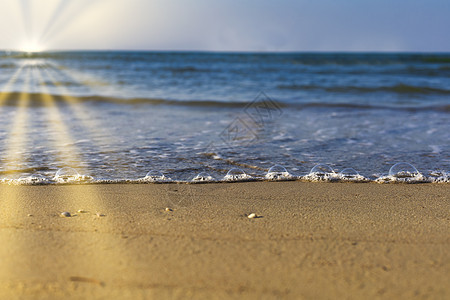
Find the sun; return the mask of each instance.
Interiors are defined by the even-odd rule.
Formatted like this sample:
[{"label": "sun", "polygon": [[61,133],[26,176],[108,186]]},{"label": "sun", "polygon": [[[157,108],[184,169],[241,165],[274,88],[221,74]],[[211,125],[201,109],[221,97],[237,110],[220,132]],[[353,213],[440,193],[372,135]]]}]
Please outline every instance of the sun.
[{"label": "sun", "polygon": [[29,53],[33,53],[45,51],[43,46],[36,42],[26,42],[18,49],[22,52]]}]

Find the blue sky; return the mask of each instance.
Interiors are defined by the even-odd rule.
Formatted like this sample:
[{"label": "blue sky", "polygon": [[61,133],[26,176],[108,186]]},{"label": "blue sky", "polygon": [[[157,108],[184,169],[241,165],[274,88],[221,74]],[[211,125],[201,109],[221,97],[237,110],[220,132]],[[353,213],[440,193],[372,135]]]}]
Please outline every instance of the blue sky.
[{"label": "blue sky", "polygon": [[450,39],[447,32],[450,27],[450,0],[420,0],[380,0],[376,1],[356,0],[333,1],[329,0],[239,0],[221,0],[215,1],[197,0],[0,0],[0,49],[30,48],[53,49],[107,49],[241,51],[433,51],[450,52]]}]

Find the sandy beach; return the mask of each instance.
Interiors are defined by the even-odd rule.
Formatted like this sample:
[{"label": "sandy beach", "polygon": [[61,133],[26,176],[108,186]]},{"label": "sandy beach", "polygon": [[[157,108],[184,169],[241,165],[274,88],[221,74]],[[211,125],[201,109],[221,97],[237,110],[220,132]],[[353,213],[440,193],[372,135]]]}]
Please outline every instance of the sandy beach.
[{"label": "sandy beach", "polygon": [[[0,299],[164,299],[223,299],[227,298],[268,299],[448,299],[450,295],[450,196],[450,184],[374,184],[283,182],[249,182],[245,183],[191,184],[92,185],[74,186],[0,186]],[[65,218],[59,215],[66,210],[73,216]],[[250,219],[246,216],[254,212],[259,217]]]}]

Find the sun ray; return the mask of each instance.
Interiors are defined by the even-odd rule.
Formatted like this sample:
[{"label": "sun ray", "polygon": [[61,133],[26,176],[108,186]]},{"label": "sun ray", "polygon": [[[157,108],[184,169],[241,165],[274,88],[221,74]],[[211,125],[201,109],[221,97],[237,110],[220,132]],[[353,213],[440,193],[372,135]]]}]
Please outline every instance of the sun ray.
[{"label": "sun ray", "polygon": [[[72,24],[74,20],[75,20],[90,7],[99,0],[81,1],[77,1],[61,0],[54,12],[50,22],[48,23],[38,41],[42,43],[47,43],[51,41],[59,35]],[[65,12],[69,12],[68,7],[70,7],[70,15]]]},{"label": "sun ray", "polygon": [[[78,219],[76,225],[72,222],[63,223],[62,226],[77,226],[78,232],[71,235],[59,235],[59,239],[72,250],[65,259],[64,268],[56,273],[60,277],[68,278],[75,275],[84,276],[101,280],[105,278],[105,266],[114,264],[114,269],[118,272],[127,266],[127,259],[130,257],[123,246],[123,240],[118,234],[114,234],[114,220],[108,214],[108,207],[94,186],[89,185],[85,186],[66,186],[49,190],[49,196],[59,202],[55,207],[69,211]],[[23,280],[24,275],[35,279],[42,271],[35,259],[24,250],[30,247],[42,247],[38,239],[27,240],[13,234],[7,228],[0,230],[0,256],[7,257],[12,253],[17,253],[10,259],[0,261],[0,279],[11,283],[17,278]],[[20,226],[27,215],[26,204],[36,199],[30,199],[26,189],[20,186],[10,186],[2,189],[2,200],[0,204],[0,224],[10,226]],[[29,99],[27,98],[31,74],[42,81],[42,74],[38,67],[29,67],[26,79],[18,105],[18,112],[11,131],[8,155],[8,160],[15,161],[20,160],[20,154],[16,150],[25,147],[26,139],[24,134],[26,130],[25,123]],[[62,119],[54,98],[49,94],[46,85],[41,85],[42,101],[46,108],[48,122],[56,136],[54,147],[70,148],[72,160],[80,160],[81,157],[71,142],[69,131]],[[99,241],[96,233],[98,227],[107,234]],[[53,232],[41,231],[42,235],[53,235]],[[76,216],[78,208],[89,213],[80,213]],[[45,212],[52,214],[58,219],[58,212]],[[84,236],[82,240],[72,238],[80,235]],[[85,252],[87,246],[91,251]],[[51,250],[53,246],[46,246]],[[64,156],[59,158],[64,161]],[[100,213],[97,217],[96,212]]]},{"label": "sun ray", "polygon": [[[127,251],[120,245],[120,236],[112,234],[100,241],[96,239],[95,235],[88,235],[84,241],[85,245],[98,245],[98,247],[81,259],[74,257],[70,257],[73,261],[72,268],[72,272],[80,272],[77,274],[85,274],[89,277],[101,279],[104,274],[103,270],[105,265],[117,264],[117,269],[126,264],[129,255],[123,255]],[[84,186],[65,186],[61,191],[64,204],[68,209],[88,211],[88,215],[84,216],[82,212],[79,213],[81,218],[98,213],[94,220],[90,218],[91,221],[86,221],[80,224],[83,231],[92,231],[94,223],[101,222],[102,229],[110,233],[115,231],[114,221],[108,214],[108,206],[97,191],[95,185],[86,185]],[[51,118],[56,120],[53,126],[57,126],[59,133],[57,138],[64,143],[70,143],[71,140],[69,131],[62,120],[52,95],[48,94],[48,90],[44,83],[42,87],[43,100],[48,110],[51,111]],[[75,146],[71,146],[72,155],[76,156],[78,161],[81,158],[78,151]],[[73,244],[74,249],[82,247],[77,243],[72,240],[68,240],[67,243]],[[38,69],[36,75],[42,79],[41,71]],[[103,213],[107,216],[102,217]]]},{"label": "sun ray", "polygon": [[72,68],[70,68],[61,65],[61,66],[56,67],[53,69],[57,72],[58,72],[64,76],[68,77],[72,80],[75,81],[80,84],[87,87],[92,91],[97,88],[100,87],[111,87],[111,84],[98,77],[91,74],[87,74],[86,72],[80,72]]},{"label": "sun ray", "polygon": [[[54,149],[58,150],[61,166],[68,166],[77,168],[85,174],[87,171],[79,153],[64,122],[56,104],[54,97],[49,94],[47,86],[43,79],[41,72],[39,68],[35,68],[35,76],[44,84],[40,85],[42,90],[41,97],[42,102],[46,108],[47,117],[49,126],[52,129],[54,137],[53,144]],[[61,154],[66,152],[67,157]]]},{"label": "sun ray", "polygon": [[42,41],[45,36],[46,36],[48,32],[54,25],[58,20],[60,18],[61,18],[68,5],[70,2],[66,0],[59,0],[56,7],[53,11],[51,17],[49,18],[48,19],[47,23],[44,28],[38,41]]},{"label": "sun ray", "polygon": [[82,122],[83,126],[88,130],[90,135],[92,138],[92,142],[96,143],[95,137],[106,137],[106,141],[100,144],[111,144],[112,140],[111,135],[106,132],[104,126],[100,126],[96,120],[89,111],[87,111],[80,101],[77,98],[70,96],[70,91],[65,87],[61,83],[57,82],[56,78],[51,74],[53,69],[42,68],[46,74],[53,84],[59,89],[61,97],[68,103],[78,119]]},{"label": "sun ray", "polygon": [[[7,147],[4,158],[7,166],[13,168],[9,171],[17,172],[20,164],[23,160],[23,150],[26,145],[26,134],[27,108],[29,100],[28,95],[30,80],[30,69],[28,69],[25,78],[21,93],[19,96],[17,106],[17,113],[13,120],[10,132],[5,143]],[[11,187],[2,190],[2,195],[0,203],[0,220],[2,223],[0,228],[5,228],[4,225],[10,226],[15,222],[18,215],[20,215],[21,206],[19,201],[22,196],[19,187]],[[16,235],[6,235],[5,230],[0,230],[0,237],[1,251],[8,251],[14,253],[19,252],[26,247],[25,243],[16,237]],[[17,267],[12,259],[0,259],[0,278],[11,278]],[[16,73],[17,76],[22,72],[22,67]],[[2,257],[10,257],[7,255],[5,256],[3,252],[0,255]],[[11,80],[15,80],[15,75]]]},{"label": "sun ray", "polygon": [[28,93],[30,81],[30,69],[27,72],[23,90],[19,97],[17,105],[17,112],[14,118],[10,133],[6,142],[7,148],[5,155],[5,163],[7,171],[17,172],[19,171],[23,162],[23,154],[26,147],[27,121],[28,123],[27,112],[27,108],[29,104],[29,97]]},{"label": "sun ray", "polygon": [[8,90],[9,90],[12,85],[14,85],[21,74],[24,67],[22,64],[12,76],[8,82],[6,83],[2,89],[2,92],[0,92],[0,108],[2,107],[11,94],[10,92],[4,92]]},{"label": "sun ray", "polygon": [[[72,69],[64,68],[59,68],[50,66],[52,67],[51,70],[61,75],[56,76],[59,78],[63,76],[70,81],[78,83],[82,85],[86,85],[86,82],[81,81],[73,76],[73,72],[79,76],[85,77],[85,75]],[[111,136],[111,132],[107,132],[107,138],[102,145],[113,146],[111,147],[118,146],[120,142],[116,136]],[[116,171],[125,170],[129,167],[123,164],[116,164],[115,169],[116,167]],[[87,84],[87,86],[91,92],[95,93],[92,85]],[[101,79],[97,79],[91,76],[92,80],[98,81]],[[95,127],[100,129],[105,130],[103,127]],[[104,136],[106,132],[102,132]],[[109,85],[108,82],[104,84]],[[75,98],[74,100],[80,101]],[[69,93],[63,93],[66,94],[71,94]],[[113,153],[109,155],[114,155]],[[67,91],[67,88],[64,89]],[[93,119],[95,118],[90,118]]]},{"label": "sun ray", "polygon": [[26,38],[29,40],[31,38],[32,32],[32,15],[30,9],[30,4],[29,0],[21,0],[16,2],[20,5],[20,9],[22,13],[23,22]]}]

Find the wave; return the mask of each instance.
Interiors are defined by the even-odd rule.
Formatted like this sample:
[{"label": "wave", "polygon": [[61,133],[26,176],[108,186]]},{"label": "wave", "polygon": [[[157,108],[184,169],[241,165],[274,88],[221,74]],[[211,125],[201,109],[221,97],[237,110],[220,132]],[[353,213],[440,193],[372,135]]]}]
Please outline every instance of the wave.
[{"label": "wave", "polygon": [[244,173],[237,175],[227,175],[220,179],[215,179],[210,176],[207,178],[199,180],[195,179],[187,181],[173,179],[163,176],[147,176],[142,178],[104,179],[98,179],[91,176],[78,174],[69,176],[59,177],[57,175],[53,177],[47,177],[40,175],[23,176],[17,179],[11,178],[0,178],[0,184],[7,185],[75,185],[98,184],[175,184],[180,183],[191,184],[247,182],[252,181],[296,181],[319,182],[343,182],[366,183],[392,183],[397,184],[401,183],[406,184],[429,183],[441,184],[450,183],[450,179],[449,174],[445,174],[426,176],[420,173],[416,175],[403,178],[396,176],[382,176],[371,179],[360,175],[348,176],[336,173],[329,173],[325,174],[315,173],[311,173],[297,176],[285,173],[290,176],[283,176],[269,177],[270,172],[265,176],[251,176]]},{"label": "wave", "polygon": [[13,69],[17,68],[17,65],[13,63],[3,63],[1,64],[0,65],[0,69]]},{"label": "wave", "polygon": [[18,174],[23,173],[30,173],[32,174],[38,172],[51,171],[51,168],[42,166],[43,167],[33,167],[20,169],[4,170],[0,171],[0,176],[5,176]]},{"label": "wave", "polygon": [[[77,82],[71,81],[42,81],[44,82],[40,82],[39,85],[48,87],[52,86],[53,87],[61,87],[59,86],[68,87],[81,87],[84,85],[82,84]],[[91,85],[94,85],[92,84],[88,83]]]},{"label": "wave", "polygon": [[211,106],[224,107],[244,107],[249,104],[246,102],[228,102],[209,100],[190,100],[186,101],[157,98],[124,98],[95,95],[85,96],[78,96],[54,94],[38,93],[4,92],[0,94],[0,98],[5,99],[5,105],[14,106],[18,105],[18,99],[25,97],[29,100],[30,105],[35,106],[46,106],[46,102],[42,101],[50,98],[54,102],[63,104],[69,102],[67,101],[82,103],[105,103],[129,105],[143,104],[152,105],[164,105],[187,106],[192,106],[207,107]]},{"label": "wave", "polygon": [[311,103],[305,103],[296,105],[292,105],[301,108],[337,108],[360,109],[387,109],[392,110],[415,111],[423,111],[430,110],[444,112],[450,112],[450,105],[441,105],[419,106],[399,106],[377,105],[345,103],[325,103],[313,102]]},{"label": "wave", "polygon": [[214,71],[212,69],[200,68],[195,67],[191,66],[186,66],[188,67],[171,67],[163,68],[164,70],[169,71],[176,74],[179,73],[189,73],[206,72],[210,72]]},{"label": "wave", "polygon": [[319,64],[355,65],[364,64],[374,65],[387,64],[396,64],[408,62],[439,64],[446,64],[450,63],[450,54],[446,53],[385,53],[355,52],[351,53],[339,52],[243,52],[227,52],[163,51],[109,51],[93,50],[89,51],[75,50],[70,51],[47,51],[30,53],[19,51],[0,51],[0,57],[17,58],[51,58],[86,57],[92,58],[103,57],[116,57],[122,59],[149,57],[167,58],[168,57],[184,57],[188,56],[196,60],[203,60],[209,58],[216,60],[227,61],[227,60],[256,61],[262,60],[266,62],[268,58],[286,63],[295,64],[307,64],[314,65]]},{"label": "wave", "polygon": [[430,63],[434,63],[432,64],[439,63],[443,63],[445,64],[450,63],[450,56],[448,55],[431,55],[423,57],[423,62]]},{"label": "wave", "polygon": [[294,85],[280,85],[276,86],[280,89],[299,90],[312,90],[323,91],[333,93],[374,93],[387,92],[401,94],[421,94],[428,95],[432,94],[443,95],[450,95],[450,90],[437,88],[419,86],[415,86],[403,84],[399,84],[390,86],[374,87],[350,86],[339,86],[327,87],[315,85]]},{"label": "wave", "polygon": [[[10,93],[0,92],[0,99],[4,99],[3,105],[12,106],[20,105],[18,99],[26,97],[30,106],[35,107],[43,107],[48,106],[48,99],[50,99],[56,104],[85,103],[128,105],[164,105],[186,107],[206,107],[229,108],[244,108],[252,104],[252,102],[242,101],[237,101],[229,102],[213,100],[176,100],[157,98],[121,98],[96,95],[86,96],[78,96],[40,93],[28,93],[12,92]],[[296,109],[317,108],[376,109],[404,110],[413,111],[433,110],[444,112],[450,112],[450,105],[446,104],[441,104],[425,106],[418,106],[371,104],[361,104],[341,102],[330,103],[318,102],[276,102],[275,104],[281,108],[287,107]]]}]

